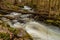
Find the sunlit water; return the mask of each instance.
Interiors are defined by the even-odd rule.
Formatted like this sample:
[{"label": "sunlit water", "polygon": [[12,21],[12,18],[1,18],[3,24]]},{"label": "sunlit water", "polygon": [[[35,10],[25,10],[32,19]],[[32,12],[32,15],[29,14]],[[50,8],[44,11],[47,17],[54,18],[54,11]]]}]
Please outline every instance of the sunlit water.
[{"label": "sunlit water", "polygon": [[[6,18],[2,18],[2,20],[9,24],[10,26],[14,28],[22,28],[27,31],[32,37],[34,40],[60,40],[60,32],[59,32],[60,30],[54,27],[54,26],[50,27],[46,25],[39,22],[37,22],[34,19],[31,18],[31,19],[30,18],[26,18],[32,14],[24,14],[24,15],[22,15],[20,14],[19,16],[18,13],[14,14],[15,12],[13,12],[13,14],[9,14],[10,16],[12,17],[18,16],[18,19],[15,19],[11,21],[11,20],[7,20]],[[14,15],[14,16],[11,16],[11,15]],[[22,23],[20,21],[23,21]],[[7,16],[6,14],[5,16]],[[20,20],[20,19],[22,19]],[[19,20],[19,21],[18,21]]]}]

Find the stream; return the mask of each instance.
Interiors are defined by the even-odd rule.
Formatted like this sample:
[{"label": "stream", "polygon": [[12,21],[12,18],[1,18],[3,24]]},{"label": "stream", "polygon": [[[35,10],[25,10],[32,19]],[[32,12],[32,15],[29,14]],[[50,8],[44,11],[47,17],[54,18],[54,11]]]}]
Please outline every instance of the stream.
[{"label": "stream", "polygon": [[[32,19],[33,15],[31,14],[24,14],[13,12],[12,13],[5,15],[3,15],[5,16],[1,18],[3,21],[10,25],[10,27],[17,28],[23,28],[25,30],[32,36],[33,40],[60,40],[60,29],[59,28],[54,26],[48,25],[44,23],[36,21],[35,20],[33,17]],[[9,17],[11,19],[6,18]]]}]

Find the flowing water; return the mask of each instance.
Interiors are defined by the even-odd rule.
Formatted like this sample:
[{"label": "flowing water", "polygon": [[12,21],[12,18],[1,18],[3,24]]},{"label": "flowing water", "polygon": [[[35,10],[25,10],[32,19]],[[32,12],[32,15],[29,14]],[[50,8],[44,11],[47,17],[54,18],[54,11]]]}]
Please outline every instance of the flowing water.
[{"label": "flowing water", "polygon": [[[5,17],[9,16],[15,19],[9,20],[6,18],[2,17],[2,20],[9,24],[11,27],[18,28],[22,28],[28,32],[32,37],[34,40],[60,40],[60,32],[59,28],[53,26],[49,26],[37,21],[37,22],[32,18],[28,18],[33,15],[31,14],[22,14],[13,12],[12,14],[4,15]],[[13,15],[13,16],[12,17],[12,15]]]},{"label": "flowing water", "polygon": [[[35,39],[33,40],[60,40],[60,33],[55,31],[56,30],[54,30],[50,28],[48,28],[44,25],[43,25],[40,23],[34,21],[33,23],[33,21],[28,23],[27,23],[25,28],[28,33]],[[49,27],[49,26],[48,25],[48,27]]]}]

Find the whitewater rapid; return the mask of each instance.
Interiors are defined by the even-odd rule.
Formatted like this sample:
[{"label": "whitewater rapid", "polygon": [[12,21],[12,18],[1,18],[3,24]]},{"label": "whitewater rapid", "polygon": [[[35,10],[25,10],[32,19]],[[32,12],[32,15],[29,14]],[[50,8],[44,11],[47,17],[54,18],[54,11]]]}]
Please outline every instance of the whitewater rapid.
[{"label": "whitewater rapid", "polygon": [[[40,23],[34,21],[30,21],[32,22],[27,23],[25,27],[25,30],[32,36],[34,40],[60,40],[60,33],[55,31],[56,30],[54,30],[50,28],[48,27],[50,26],[47,27],[44,25]],[[52,26],[52,28],[53,28],[53,27]]]}]

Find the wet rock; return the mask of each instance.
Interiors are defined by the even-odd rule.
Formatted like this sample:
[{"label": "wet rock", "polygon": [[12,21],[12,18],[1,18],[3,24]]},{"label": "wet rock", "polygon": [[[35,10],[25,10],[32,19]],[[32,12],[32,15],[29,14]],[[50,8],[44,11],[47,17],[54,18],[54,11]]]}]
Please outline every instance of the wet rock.
[{"label": "wet rock", "polygon": [[23,28],[23,25],[18,22],[16,23],[14,23],[13,28]]},{"label": "wet rock", "polygon": [[13,12],[12,13],[5,15],[4,16],[11,19],[15,19],[20,17],[21,15],[21,13],[17,13]]}]

